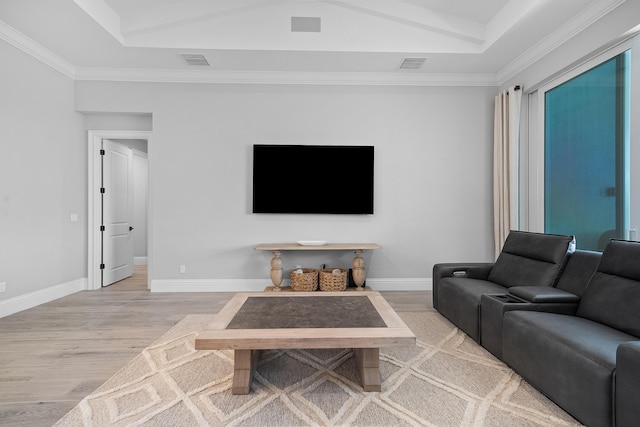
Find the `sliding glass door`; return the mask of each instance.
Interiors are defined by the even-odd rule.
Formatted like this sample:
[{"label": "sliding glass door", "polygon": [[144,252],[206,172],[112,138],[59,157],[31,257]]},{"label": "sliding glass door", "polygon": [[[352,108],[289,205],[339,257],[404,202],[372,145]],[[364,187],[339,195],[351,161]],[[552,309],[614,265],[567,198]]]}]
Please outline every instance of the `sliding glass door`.
[{"label": "sliding glass door", "polygon": [[545,92],[544,103],[544,226],[546,233],[571,234],[576,236],[578,247],[582,249],[601,250],[610,238],[624,238],[628,227],[629,197],[629,82],[630,52],[627,51]]}]

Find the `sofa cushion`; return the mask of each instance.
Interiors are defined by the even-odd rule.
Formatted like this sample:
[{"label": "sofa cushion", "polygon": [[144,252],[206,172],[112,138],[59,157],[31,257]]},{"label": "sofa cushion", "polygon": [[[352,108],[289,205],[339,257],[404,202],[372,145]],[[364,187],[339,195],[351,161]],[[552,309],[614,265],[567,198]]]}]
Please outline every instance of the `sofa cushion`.
[{"label": "sofa cushion", "polygon": [[610,371],[614,371],[616,364],[616,350],[620,344],[637,340],[634,336],[590,320],[569,315],[551,313],[527,311],[510,311],[505,316],[504,323],[509,318],[510,328],[515,326],[519,330],[518,334],[529,335],[540,334],[549,347],[557,345],[565,349],[559,351],[563,352],[569,349],[576,354],[593,362]]},{"label": "sofa cushion", "polygon": [[566,236],[516,231],[511,231],[496,262],[489,275],[488,280],[499,284],[505,287],[520,286],[554,286],[564,265],[566,258],[572,249],[575,242],[573,236]]},{"label": "sofa cushion", "polygon": [[617,240],[612,240],[605,248],[598,269],[599,272],[605,273],[622,277],[636,281],[640,281],[640,242]]},{"label": "sofa cushion", "polygon": [[438,294],[439,304],[438,311],[473,339],[479,341],[480,328],[479,327],[479,308],[481,297],[484,294],[506,293],[506,289],[502,286],[488,281],[468,278],[447,277],[440,280]]},{"label": "sofa cushion", "polygon": [[567,315],[526,311],[510,311],[504,314],[503,333],[503,360],[524,378],[584,424],[591,426],[609,426],[613,424],[613,391],[616,362],[616,350],[620,344],[635,340],[633,336],[583,318]]},{"label": "sofa cushion", "polygon": [[604,250],[598,270],[590,281],[578,307],[577,316],[595,321],[635,336],[640,338],[640,243],[636,242],[616,241],[611,241]]},{"label": "sofa cushion", "polygon": [[591,278],[598,268],[601,258],[602,252],[581,250],[577,250],[568,257],[566,264],[557,283],[556,287],[579,296],[583,295]]}]

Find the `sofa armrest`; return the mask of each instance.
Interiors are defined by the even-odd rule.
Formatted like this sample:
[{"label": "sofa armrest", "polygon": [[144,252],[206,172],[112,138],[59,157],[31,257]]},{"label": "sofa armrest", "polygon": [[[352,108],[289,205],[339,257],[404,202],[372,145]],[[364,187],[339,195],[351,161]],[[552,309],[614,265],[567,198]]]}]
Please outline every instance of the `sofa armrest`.
[{"label": "sofa armrest", "polygon": [[438,297],[439,283],[440,279],[448,277],[463,277],[483,280],[487,279],[494,263],[441,263],[433,265],[432,286],[432,304],[435,309],[439,309],[438,304]]},{"label": "sofa armrest", "polygon": [[442,263],[438,264],[435,264],[433,268],[433,278],[434,282],[438,279],[445,277],[464,277],[482,280],[486,280],[494,264],[495,263]]},{"label": "sofa armrest", "polygon": [[577,303],[580,301],[580,297],[576,295],[566,291],[552,287],[546,286],[518,286],[509,288],[509,294],[517,297],[529,302],[536,303]]},{"label": "sofa armrest", "polygon": [[616,426],[622,427],[631,426],[637,426],[640,419],[640,390],[640,341],[634,341],[622,344],[617,348],[615,382],[615,410]]}]

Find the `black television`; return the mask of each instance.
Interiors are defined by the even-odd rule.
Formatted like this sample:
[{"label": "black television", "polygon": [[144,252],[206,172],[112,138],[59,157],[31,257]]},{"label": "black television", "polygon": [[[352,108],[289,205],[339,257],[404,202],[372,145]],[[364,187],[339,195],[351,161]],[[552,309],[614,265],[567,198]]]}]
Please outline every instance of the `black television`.
[{"label": "black television", "polygon": [[253,213],[302,214],[374,214],[374,146],[318,145],[273,145],[255,144],[253,148]]}]

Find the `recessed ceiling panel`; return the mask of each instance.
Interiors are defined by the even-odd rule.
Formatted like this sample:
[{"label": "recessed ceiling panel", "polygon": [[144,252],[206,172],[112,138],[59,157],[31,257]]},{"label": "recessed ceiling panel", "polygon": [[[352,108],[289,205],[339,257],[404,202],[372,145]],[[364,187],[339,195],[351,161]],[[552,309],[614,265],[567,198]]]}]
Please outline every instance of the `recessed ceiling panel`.
[{"label": "recessed ceiling panel", "polygon": [[[482,81],[533,61],[617,8],[628,10],[629,22],[619,22],[621,35],[637,25],[638,3],[624,0],[277,0],[61,0],[1,0],[0,5],[0,33],[5,40],[38,57],[61,62],[66,70],[75,67],[78,76],[108,79],[112,76],[144,80],[147,74],[156,82],[166,74],[183,81],[213,73],[249,72],[322,73],[359,73],[400,75],[404,78],[426,75],[479,76]],[[180,57],[181,53],[202,54],[212,66],[197,68],[189,65]],[[398,68],[404,58],[418,58],[429,57],[421,66],[408,74]],[[320,31],[295,31],[311,27],[292,25],[292,18],[316,18]],[[299,81],[309,81],[302,74]]]},{"label": "recessed ceiling panel", "polygon": [[321,32],[321,17],[291,17],[291,32]]}]

